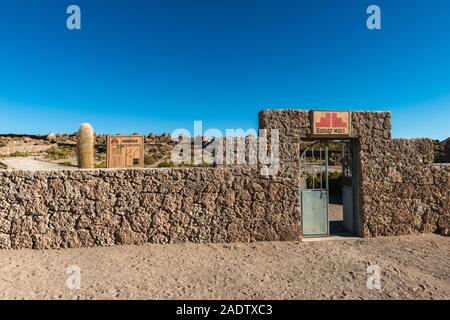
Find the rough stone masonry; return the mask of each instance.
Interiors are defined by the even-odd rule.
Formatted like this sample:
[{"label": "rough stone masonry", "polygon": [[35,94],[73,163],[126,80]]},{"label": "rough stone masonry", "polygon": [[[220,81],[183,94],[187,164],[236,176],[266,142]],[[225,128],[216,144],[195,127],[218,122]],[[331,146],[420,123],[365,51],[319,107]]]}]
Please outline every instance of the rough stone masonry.
[{"label": "rough stone masonry", "polygon": [[[300,145],[310,134],[309,112],[304,110],[266,110],[259,113],[259,127],[280,130],[280,145],[281,167],[277,176],[263,177],[256,166],[233,166],[213,168],[131,169],[68,170],[64,171],[0,171],[0,248],[32,248],[39,249],[151,243],[279,241],[299,240],[301,236],[301,217],[299,189],[304,180],[299,171]],[[391,140],[390,114],[377,112],[351,112],[352,138],[357,140],[360,190],[359,204],[362,223],[360,235],[365,237],[398,235],[438,231],[448,225],[450,218],[450,165],[433,165],[433,145],[430,139]]]},{"label": "rough stone masonry", "polygon": [[0,248],[34,248],[39,249],[93,246],[98,245],[188,242],[245,242],[261,240],[294,240],[300,237],[298,226],[299,217],[285,214],[283,212],[294,212],[296,194],[290,187],[290,182],[280,177],[262,178],[256,168],[238,166],[226,168],[205,168],[102,170],[78,170],[33,172],[19,171],[1,171],[0,176]]},{"label": "rough stone masonry", "polygon": [[[401,235],[441,231],[443,229],[450,229],[450,164],[439,165],[434,164],[433,143],[431,139],[391,139],[391,116],[389,112],[351,112],[351,125],[352,129],[350,139],[357,140],[357,164],[359,168],[359,214],[362,221],[362,226],[359,235],[365,237]],[[296,187],[302,185],[304,178],[300,176],[299,164],[300,158],[300,146],[310,135],[310,112],[306,110],[288,110],[265,110],[259,113],[259,127],[280,130],[280,150],[282,167],[281,174],[289,178]],[[298,196],[296,208],[302,207]]]}]

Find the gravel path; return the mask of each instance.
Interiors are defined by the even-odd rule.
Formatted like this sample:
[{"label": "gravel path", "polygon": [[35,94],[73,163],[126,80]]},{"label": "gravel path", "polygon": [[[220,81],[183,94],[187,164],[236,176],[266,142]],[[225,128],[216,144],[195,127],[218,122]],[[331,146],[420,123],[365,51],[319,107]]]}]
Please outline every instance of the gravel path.
[{"label": "gravel path", "polygon": [[0,160],[6,167],[6,169],[13,170],[25,170],[29,171],[48,170],[63,170],[74,169],[75,167],[64,166],[58,164],[39,160],[32,157],[15,157],[11,158],[5,158]]},{"label": "gravel path", "polygon": [[[420,299],[450,299],[450,238],[436,235],[419,235],[385,238],[315,242],[268,242],[245,244],[184,244],[104,247],[38,251],[34,250],[0,250],[0,299],[197,299]],[[379,265],[381,272],[381,290],[368,290],[366,284],[368,275],[366,268],[370,265]],[[77,290],[67,288],[66,281],[69,276],[65,270],[70,264],[81,267],[81,288]]]}]

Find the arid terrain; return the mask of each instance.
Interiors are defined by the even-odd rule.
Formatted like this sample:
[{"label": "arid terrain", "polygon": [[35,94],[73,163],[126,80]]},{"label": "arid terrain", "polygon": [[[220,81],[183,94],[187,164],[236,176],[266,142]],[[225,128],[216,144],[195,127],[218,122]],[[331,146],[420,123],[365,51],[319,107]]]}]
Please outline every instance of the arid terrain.
[{"label": "arid terrain", "polygon": [[[77,134],[22,135],[10,134],[4,134],[0,136],[0,168],[15,170],[47,170],[72,169],[77,167],[77,156],[76,152]],[[146,167],[169,167],[174,165],[170,160],[171,151],[174,144],[170,139],[170,135],[166,134],[158,135],[152,133],[145,137],[145,157],[144,161]],[[95,135],[95,149],[94,162],[96,168],[106,168],[106,135]]]},{"label": "arid terrain", "polygon": [[[450,299],[450,238],[437,235],[424,235],[369,239],[308,242],[267,242],[244,244],[182,244],[102,247],[59,250],[0,250],[0,299],[7,299]],[[381,272],[381,290],[369,290],[366,285],[368,277],[366,268],[370,265],[379,265]],[[69,289],[65,283],[70,276],[65,269],[73,264],[81,268],[81,289]]]}]

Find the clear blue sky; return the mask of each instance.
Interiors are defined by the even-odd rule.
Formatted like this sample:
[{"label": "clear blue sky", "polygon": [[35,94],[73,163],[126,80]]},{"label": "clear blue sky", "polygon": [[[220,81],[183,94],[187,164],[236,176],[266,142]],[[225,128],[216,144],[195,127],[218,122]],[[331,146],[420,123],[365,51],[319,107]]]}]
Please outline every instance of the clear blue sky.
[{"label": "clear blue sky", "polygon": [[[81,122],[90,121],[98,133],[169,132],[181,126],[192,130],[194,120],[203,120],[205,128],[257,128],[257,111],[268,108],[388,110],[393,112],[393,133],[395,137],[427,137],[443,139],[450,135],[450,0],[397,0],[393,1],[333,0],[288,1],[284,0],[179,0],[72,0],[1,0],[0,8],[0,132],[46,133],[51,132],[75,132]],[[82,31],[69,31],[66,27],[66,7],[71,4],[80,5],[82,13]],[[366,7],[377,3],[382,9],[382,31],[371,31],[366,28]]]}]

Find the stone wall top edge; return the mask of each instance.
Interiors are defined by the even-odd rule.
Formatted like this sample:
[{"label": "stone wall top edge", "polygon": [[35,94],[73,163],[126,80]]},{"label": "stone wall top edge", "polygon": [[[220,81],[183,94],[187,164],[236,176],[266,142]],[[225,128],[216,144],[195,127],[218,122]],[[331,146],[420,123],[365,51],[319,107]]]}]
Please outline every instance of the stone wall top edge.
[{"label": "stone wall top edge", "polygon": [[391,111],[386,111],[358,110],[354,110],[350,109],[342,110],[329,109],[325,108],[312,108],[308,109],[284,108],[271,108],[269,109],[262,109],[258,112],[261,114],[261,113],[270,112],[277,112],[290,111],[307,112],[315,110],[319,111],[323,110],[324,111],[350,111],[353,113],[358,113],[363,114],[367,113],[386,114],[391,114]]},{"label": "stone wall top edge", "polygon": [[189,167],[167,168],[108,168],[86,169],[56,169],[34,170],[21,170],[1,169],[0,174],[14,174],[21,175],[19,174],[42,173],[50,173],[71,174],[84,173],[88,174],[107,173],[137,172],[166,172],[170,171],[175,172],[184,171],[182,172],[190,171],[194,172],[209,171],[222,171],[245,170],[251,170],[256,168],[249,166],[221,166],[219,167]]},{"label": "stone wall top edge", "polygon": [[394,142],[420,142],[422,141],[433,142],[433,140],[432,138],[424,137],[419,137],[415,138],[392,138],[391,141]]}]

